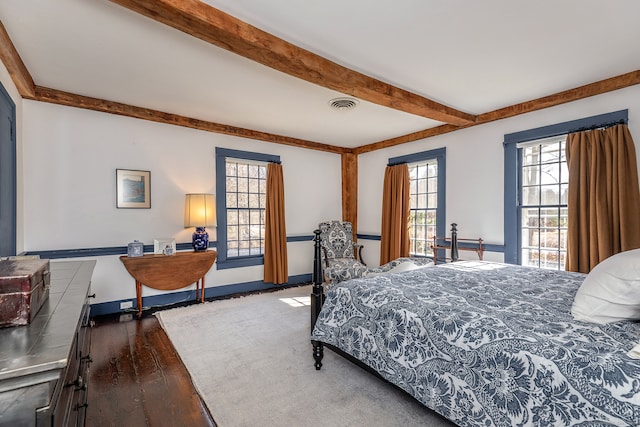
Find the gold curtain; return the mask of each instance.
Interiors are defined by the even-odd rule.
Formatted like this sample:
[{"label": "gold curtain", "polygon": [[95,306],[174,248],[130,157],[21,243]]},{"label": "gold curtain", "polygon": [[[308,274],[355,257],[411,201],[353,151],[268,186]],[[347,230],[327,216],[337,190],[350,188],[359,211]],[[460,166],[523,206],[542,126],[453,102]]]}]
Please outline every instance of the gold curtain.
[{"label": "gold curtain", "polygon": [[283,284],[288,282],[288,265],[285,218],[284,191],[282,165],[274,163],[269,163],[267,169],[267,184],[265,222],[264,263],[264,283]]},{"label": "gold curtain", "polygon": [[410,248],[408,224],[410,212],[409,205],[409,187],[410,183],[407,163],[399,165],[389,166],[385,170],[383,194],[381,235],[380,263],[381,265],[400,257],[408,257]]},{"label": "gold curtain", "polygon": [[569,172],[568,215],[567,270],[587,273],[601,261],[616,253],[640,247],[640,195],[636,154],[632,137],[626,125],[616,125],[603,130],[595,130],[580,132],[568,135],[566,146],[566,154]]}]

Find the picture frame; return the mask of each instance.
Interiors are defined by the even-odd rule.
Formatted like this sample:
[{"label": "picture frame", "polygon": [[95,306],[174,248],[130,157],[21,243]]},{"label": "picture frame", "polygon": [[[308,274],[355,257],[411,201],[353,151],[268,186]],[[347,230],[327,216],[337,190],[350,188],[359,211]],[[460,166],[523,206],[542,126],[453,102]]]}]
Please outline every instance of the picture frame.
[{"label": "picture frame", "polygon": [[150,171],[123,169],[116,169],[116,208],[151,209],[151,196]]},{"label": "picture frame", "polygon": [[161,238],[157,239],[154,239],[154,254],[172,255],[176,253],[176,243],[175,239],[169,238]]}]

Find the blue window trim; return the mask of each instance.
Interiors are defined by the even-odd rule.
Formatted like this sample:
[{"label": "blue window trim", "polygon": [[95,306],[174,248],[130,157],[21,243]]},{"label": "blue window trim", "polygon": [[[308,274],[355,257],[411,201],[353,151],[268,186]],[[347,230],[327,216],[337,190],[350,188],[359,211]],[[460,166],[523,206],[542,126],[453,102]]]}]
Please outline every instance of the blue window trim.
[{"label": "blue window trim", "polygon": [[[438,167],[437,200],[438,206],[436,216],[436,234],[439,236],[446,236],[446,147],[440,148],[416,153],[390,158],[388,161],[388,166],[392,166],[405,163],[409,164],[436,159]],[[441,253],[436,254],[438,258],[444,258],[444,249]]]},{"label": "blue window trim", "polygon": [[216,197],[217,223],[217,269],[235,268],[259,265],[264,264],[264,255],[259,255],[227,258],[227,226],[226,203],[226,158],[232,158],[264,162],[280,163],[280,156],[216,147],[215,153],[216,157],[216,193],[219,197]]},{"label": "blue window trim", "polygon": [[628,109],[613,112],[570,121],[504,135],[504,250],[504,262],[514,264],[521,264],[521,256],[520,251],[521,243],[519,202],[520,198],[519,190],[522,179],[521,173],[522,153],[517,147],[518,143],[553,137],[580,131],[608,126],[618,123],[628,123]]}]

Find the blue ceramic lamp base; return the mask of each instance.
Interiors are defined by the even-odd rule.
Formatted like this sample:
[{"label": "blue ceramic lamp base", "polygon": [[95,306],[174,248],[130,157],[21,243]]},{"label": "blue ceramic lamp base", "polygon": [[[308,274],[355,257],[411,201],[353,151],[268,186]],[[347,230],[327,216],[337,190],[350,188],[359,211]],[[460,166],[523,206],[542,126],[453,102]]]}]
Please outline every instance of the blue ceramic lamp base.
[{"label": "blue ceramic lamp base", "polygon": [[195,252],[202,251],[207,251],[209,244],[209,236],[205,228],[206,227],[196,227],[196,231],[192,234],[192,246]]}]

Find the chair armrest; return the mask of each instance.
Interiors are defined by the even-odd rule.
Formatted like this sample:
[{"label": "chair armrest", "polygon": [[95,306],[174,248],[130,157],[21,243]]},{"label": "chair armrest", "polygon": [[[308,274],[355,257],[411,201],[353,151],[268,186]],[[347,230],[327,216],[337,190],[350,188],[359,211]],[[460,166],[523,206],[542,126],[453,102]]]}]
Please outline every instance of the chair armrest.
[{"label": "chair armrest", "polygon": [[[366,265],[366,264],[363,259],[362,254],[362,253],[364,246],[360,244],[353,242],[354,252],[354,258],[358,259],[365,267]],[[356,255],[357,252],[357,257]]]}]

